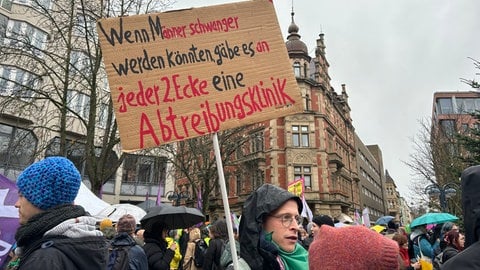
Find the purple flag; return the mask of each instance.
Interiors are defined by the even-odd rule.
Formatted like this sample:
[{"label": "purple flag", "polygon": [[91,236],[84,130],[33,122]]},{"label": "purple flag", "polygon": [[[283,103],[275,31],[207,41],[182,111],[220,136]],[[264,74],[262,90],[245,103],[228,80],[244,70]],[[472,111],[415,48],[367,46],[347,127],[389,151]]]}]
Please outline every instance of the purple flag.
[{"label": "purple flag", "polygon": [[158,192],[157,193],[156,204],[158,207],[161,203],[161,197],[163,194],[163,190],[164,188],[161,181],[159,184]]},{"label": "purple flag", "polygon": [[0,174],[0,225],[1,223],[0,232],[0,267],[4,263],[12,246],[15,242],[15,235],[16,231],[19,226],[19,218],[18,211],[14,206],[18,198],[18,190],[14,182],[10,180],[4,176]]},{"label": "purple flag", "polygon": [[197,209],[199,209],[202,213],[203,204],[202,197],[202,193],[201,186],[198,190],[197,197]]}]

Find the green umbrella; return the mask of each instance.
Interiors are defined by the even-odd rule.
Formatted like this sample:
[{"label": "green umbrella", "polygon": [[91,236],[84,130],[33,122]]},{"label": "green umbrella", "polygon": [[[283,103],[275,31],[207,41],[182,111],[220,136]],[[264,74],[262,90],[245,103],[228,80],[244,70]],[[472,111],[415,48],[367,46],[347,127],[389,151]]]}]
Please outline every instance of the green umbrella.
[{"label": "green umbrella", "polygon": [[411,222],[410,227],[413,228],[421,225],[432,224],[439,224],[447,222],[453,222],[458,220],[459,218],[455,216],[448,213],[428,213],[416,218]]}]

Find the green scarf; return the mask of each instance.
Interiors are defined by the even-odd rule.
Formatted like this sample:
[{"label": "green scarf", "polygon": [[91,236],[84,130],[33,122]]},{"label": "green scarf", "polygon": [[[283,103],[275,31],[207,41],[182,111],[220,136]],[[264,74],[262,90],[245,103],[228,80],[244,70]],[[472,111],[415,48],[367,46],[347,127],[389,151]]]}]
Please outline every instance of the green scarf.
[{"label": "green scarf", "polygon": [[303,248],[299,243],[296,243],[295,249],[291,252],[287,252],[282,249],[272,240],[272,236],[273,232],[265,235],[266,240],[274,244],[278,249],[280,258],[284,264],[286,270],[309,270],[308,261],[308,251]]}]

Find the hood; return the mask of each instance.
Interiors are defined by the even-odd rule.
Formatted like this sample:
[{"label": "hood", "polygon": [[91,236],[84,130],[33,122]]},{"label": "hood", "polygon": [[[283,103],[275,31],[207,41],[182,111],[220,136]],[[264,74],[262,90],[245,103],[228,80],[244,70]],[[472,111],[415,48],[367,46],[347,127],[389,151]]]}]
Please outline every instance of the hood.
[{"label": "hood", "polygon": [[410,240],[412,240],[413,241],[416,237],[420,235],[425,234],[420,228],[415,228],[417,229],[413,229],[415,230],[411,232],[410,236]]},{"label": "hood", "polygon": [[103,236],[102,232],[96,229],[96,218],[89,216],[82,216],[77,218],[72,218],[64,221],[45,233],[45,236],[57,235],[61,235],[70,238],[78,238],[92,236]]},{"label": "hood", "polygon": [[77,266],[77,269],[100,269],[107,264],[108,256],[108,243],[103,236],[101,237],[89,236],[91,237],[73,238],[66,238],[54,240],[54,244],[58,249],[62,251],[65,256],[67,256],[72,263]]},{"label": "hood", "polygon": [[468,168],[463,171],[461,177],[462,203],[464,217],[465,237],[465,248],[478,241],[480,236],[480,165],[476,165]]},{"label": "hood", "polygon": [[258,248],[261,244],[262,249],[267,249],[271,253],[273,252],[266,247],[264,242],[259,240],[265,240],[259,235],[264,235],[262,225],[264,216],[272,212],[280,207],[288,200],[292,199],[296,201],[298,205],[298,210],[301,214],[303,207],[302,202],[299,197],[291,193],[286,190],[271,184],[264,184],[248,197],[243,206],[239,229],[241,249],[241,257],[245,259],[252,269],[262,269],[263,259],[259,254]]},{"label": "hood", "polygon": [[[41,259],[52,255],[52,261],[64,261],[66,267],[73,269],[105,269],[108,258],[108,243],[103,236],[92,236],[76,238],[68,238],[61,236],[48,236],[50,237],[45,237],[33,244],[35,247],[42,247],[29,251],[33,252],[24,254],[25,258],[20,260],[20,269],[29,269],[33,266],[42,265],[45,263],[45,259]],[[61,250],[61,255],[57,252]],[[75,268],[71,268],[71,266],[75,266]],[[62,259],[63,257],[67,260]]]}]

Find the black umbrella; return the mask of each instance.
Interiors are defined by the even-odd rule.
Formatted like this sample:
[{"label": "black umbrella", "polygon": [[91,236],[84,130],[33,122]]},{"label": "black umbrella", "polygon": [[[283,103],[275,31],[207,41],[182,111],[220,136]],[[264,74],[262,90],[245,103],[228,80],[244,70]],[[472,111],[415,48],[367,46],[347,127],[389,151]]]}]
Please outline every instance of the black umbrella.
[{"label": "black umbrella", "polygon": [[164,224],[167,228],[172,229],[180,229],[187,228],[204,221],[204,216],[198,209],[182,206],[160,205],[161,206],[156,206],[149,209],[147,214],[141,220],[141,224],[143,228],[147,229],[152,227],[156,224]]}]

